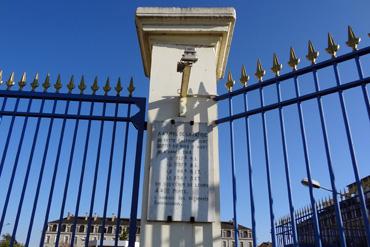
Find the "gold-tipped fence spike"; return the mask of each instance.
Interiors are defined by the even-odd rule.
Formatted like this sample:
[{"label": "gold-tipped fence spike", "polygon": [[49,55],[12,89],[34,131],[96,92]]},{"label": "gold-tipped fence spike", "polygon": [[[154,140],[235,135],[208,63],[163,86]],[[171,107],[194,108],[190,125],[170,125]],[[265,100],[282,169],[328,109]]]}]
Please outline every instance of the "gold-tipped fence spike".
[{"label": "gold-tipped fence spike", "polygon": [[42,85],[44,89],[44,92],[46,92],[51,85],[50,82],[50,74],[48,73],[43,84]]},{"label": "gold-tipped fence spike", "polygon": [[92,84],[91,88],[93,92],[93,96],[94,95],[97,93],[95,92],[99,90],[98,81],[98,77],[96,76],[94,80],[93,85]]},{"label": "gold-tipped fence spike", "polygon": [[281,69],[282,71],[282,64],[279,63],[277,55],[274,52],[273,57],[273,65],[271,69],[272,72],[277,76],[281,75],[280,74]]},{"label": "gold-tipped fence spike", "polygon": [[86,88],[85,79],[84,81],[84,77],[82,74],[80,82],[78,86],[79,90],[80,90],[80,94],[83,94],[83,92]]},{"label": "gold-tipped fence spike", "polygon": [[15,84],[14,77],[14,72],[12,72],[7,82],[7,89],[9,89]]},{"label": "gold-tipped fence spike", "polygon": [[128,89],[129,95],[129,96],[133,96],[132,95],[134,91],[135,90],[133,77],[131,77],[129,85],[127,89]]},{"label": "gold-tipped fence spike", "polygon": [[117,83],[115,87],[115,91],[117,92],[117,96],[120,96],[120,94],[123,89],[122,85],[121,84],[121,80],[119,76]]},{"label": "gold-tipped fence spike", "polygon": [[289,66],[294,70],[296,70],[299,63],[300,63],[300,59],[296,57],[296,55],[294,50],[291,46],[290,49],[290,57],[288,63]]},{"label": "gold-tipped fence spike", "polygon": [[336,44],[331,34],[329,32],[328,35],[328,47],[325,49],[333,58],[336,57],[336,54],[340,47],[338,44]]},{"label": "gold-tipped fence spike", "polygon": [[72,75],[68,84],[67,83],[68,93],[71,93],[72,91],[75,87],[74,80],[74,76]]},{"label": "gold-tipped fence spike", "polygon": [[2,78],[3,80],[3,72],[4,71],[0,70],[0,86],[3,82]]},{"label": "gold-tipped fence spike", "polygon": [[39,85],[39,75],[40,74],[36,73],[32,83],[31,84],[31,91],[35,91],[35,90]]},{"label": "gold-tipped fence spike", "polygon": [[103,88],[105,96],[106,95],[107,95],[110,90],[111,90],[110,81],[109,77],[107,77],[106,83]]},{"label": "gold-tipped fence spike", "polygon": [[59,93],[59,91],[62,87],[61,78],[60,74],[58,74],[56,82],[54,85],[54,87],[56,91],[56,93]]},{"label": "gold-tipped fence spike", "polygon": [[241,83],[245,88],[248,84],[248,82],[250,79],[249,75],[247,75],[246,70],[244,65],[242,65],[241,74],[240,81]]},{"label": "gold-tipped fence spike", "polygon": [[313,64],[317,63],[316,62],[317,57],[318,59],[319,53],[319,52],[315,50],[312,42],[310,40],[308,43],[308,55],[307,53],[306,58]]},{"label": "gold-tipped fence spike", "polygon": [[227,82],[225,84],[226,87],[229,92],[231,92],[233,87],[235,83],[235,81],[233,79],[231,71],[229,71],[228,74]]},{"label": "gold-tipped fence spike", "polygon": [[21,79],[18,83],[19,89],[21,92],[26,85],[26,73],[25,71],[22,75]]},{"label": "gold-tipped fence spike", "polygon": [[263,77],[266,73],[266,72],[263,68],[261,63],[259,59],[257,61],[257,66],[255,75],[260,83],[261,81],[262,83]]},{"label": "gold-tipped fence spike", "polygon": [[347,46],[351,47],[353,50],[357,50],[357,47],[361,40],[361,38],[360,37],[356,37],[353,31],[351,26],[348,26],[348,41],[346,42]]}]

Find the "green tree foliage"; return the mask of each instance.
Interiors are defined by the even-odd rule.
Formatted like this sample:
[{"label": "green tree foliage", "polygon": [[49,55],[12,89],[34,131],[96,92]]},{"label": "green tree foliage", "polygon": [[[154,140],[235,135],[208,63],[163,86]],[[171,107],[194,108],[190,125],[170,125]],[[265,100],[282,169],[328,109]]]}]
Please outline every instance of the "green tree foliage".
[{"label": "green tree foliage", "polygon": [[[10,245],[11,240],[12,236],[9,234],[6,234],[2,235],[2,240],[0,240],[0,247],[9,247]],[[20,243],[18,243],[15,239],[14,241],[14,245],[12,246],[17,247],[24,247],[24,245]]]}]

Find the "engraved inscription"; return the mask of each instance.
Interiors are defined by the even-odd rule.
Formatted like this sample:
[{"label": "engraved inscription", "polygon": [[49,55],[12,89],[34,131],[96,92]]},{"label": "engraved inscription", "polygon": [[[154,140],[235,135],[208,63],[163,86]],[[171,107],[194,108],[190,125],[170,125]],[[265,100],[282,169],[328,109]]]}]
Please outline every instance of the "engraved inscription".
[{"label": "engraved inscription", "polygon": [[153,128],[153,141],[149,200],[149,220],[166,220],[169,215],[173,221],[189,221],[190,217],[194,217],[194,221],[211,221],[213,214],[209,214],[209,196],[210,192],[209,183],[208,140],[208,131],[207,124],[203,123],[196,123],[192,125],[188,123],[173,123],[155,122]]}]

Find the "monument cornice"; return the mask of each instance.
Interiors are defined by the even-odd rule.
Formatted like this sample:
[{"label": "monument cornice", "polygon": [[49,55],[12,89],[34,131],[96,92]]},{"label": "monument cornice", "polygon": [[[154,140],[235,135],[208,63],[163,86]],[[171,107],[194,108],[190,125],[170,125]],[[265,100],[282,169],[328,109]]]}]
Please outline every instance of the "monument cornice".
[{"label": "monument cornice", "polygon": [[162,43],[178,45],[209,46],[215,47],[217,59],[217,64],[216,75],[217,79],[222,78],[224,74],[233,34],[236,17],[235,8],[159,8],[145,7],[143,8],[138,8],[136,12],[136,26],[142,57],[145,75],[150,77],[151,61],[151,53],[153,44],[158,44]]}]

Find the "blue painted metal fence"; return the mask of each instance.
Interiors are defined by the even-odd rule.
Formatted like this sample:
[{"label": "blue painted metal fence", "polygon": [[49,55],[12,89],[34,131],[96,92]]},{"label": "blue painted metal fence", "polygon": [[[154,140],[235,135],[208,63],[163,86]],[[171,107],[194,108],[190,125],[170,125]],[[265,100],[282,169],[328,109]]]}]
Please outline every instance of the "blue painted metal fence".
[{"label": "blue painted metal fence", "polygon": [[[347,90],[360,87],[368,116],[365,125],[369,125],[370,110],[368,90],[366,86],[370,81],[370,77],[365,77],[360,63],[361,57],[370,54],[370,46],[359,50],[356,48],[361,40],[355,36],[350,26],[348,29],[348,39],[347,44],[353,51],[345,55],[337,56],[338,47],[329,33],[328,38],[328,47],[326,51],[331,55],[331,59],[322,62],[316,63],[319,53],[314,49],[313,44],[309,41],[307,58],[312,65],[300,69],[296,69],[300,61],[291,47],[290,54],[290,59],[288,63],[293,71],[280,75],[282,67],[275,54],[273,58],[273,65],[271,69],[276,77],[263,81],[265,71],[258,59],[256,75],[258,82],[248,85],[249,78],[243,65],[240,82],[245,87],[232,91],[234,81],[230,72],[226,84],[228,93],[215,97],[216,102],[228,101],[228,115],[220,118],[214,123],[218,125],[228,123],[231,145],[231,160],[234,226],[235,238],[235,246],[238,246],[237,197],[235,166],[235,137],[239,135],[234,126],[234,122],[244,118],[245,122],[246,142],[242,144],[246,149],[249,183],[250,213],[253,235],[253,246],[257,246],[256,218],[255,211],[255,192],[253,170],[257,165],[251,159],[252,154],[251,143],[251,130],[249,124],[251,117],[261,115],[262,136],[258,137],[263,139],[265,167],[266,173],[264,178],[259,177],[267,182],[268,192],[267,201],[269,206],[270,222],[270,227],[272,246],[305,246],[298,241],[302,238],[297,230],[299,222],[296,215],[292,193],[292,184],[290,176],[291,169],[287,158],[288,154],[286,142],[286,123],[284,119],[284,109],[292,105],[296,105],[298,109],[299,133],[303,148],[304,164],[309,185],[310,216],[312,239],[316,247],[326,246],[323,241],[323,233],[320,227],[320,217],[313,191],[311,165],[308,154],[309,150],[306,129],[302,107],[302,103],[310,100],[317,102],[325,149],[327,168],[329,172],[333,202],[332,206],[336,221],[335,228],[338,246],[349,246],[346,237],[338,194],[335,181],[335,176],[328,138],[328,131],[324,116],[324,107],[321,98],[333,94],[338,94],[340,111],[343,118],[346,138],[348,144],[352,169],[357,187],[358,207],[361,213],[360,217],[363,224],[363,232],[366,237],[367,245],[370,246],[369,209],[366,205],[365,197],[361,183],[361,178],[355,153],[348,116],[348,110],[344,100],[343,93]],[[283,152],[283,159],[289,209],[289,228],[281,224],[275,229],[274,197],[272,191],[270,167],[276,163],[271,159],[269,154],[266,113],[278,110],[278,122]],[[357,69],[358,79],[348,82],[342,83],[339,72],[338,65],[347,61],[354,61]],[[335,86],[319,88],[318,71],[332,67],[335,77]],[[307,75],[313,75],[314,91],[301,95],[299,78]],[[295,95],[283,101],[281,93],[281,82],[293,79],[294,91]],[[244,110],[238,113],[233,114],[233,99],[239,96],[244,98]],[[265,103],[264,91],[275,86],[276,101],[272,103]],[[253,95],[259,94],[259,106],[249,110],[248,103]],[[280,239],[283,231],[285,237],[288,241],[277,241],[277,229]]]},{"label": "blue painted metal fence", "polygon": [[[117,246],[120,234],[120,220],[123,210],[131,207],[130,213],[129,238],[129,246],[134,246],[137,228],[137,215],[143,136],[145,128],[145,98],[133,97],[134,86],[132,79],[128,88],[129,97],[119,95],[123,89],[119,79],[115,88],[115,96],[108,95],[111,89],[109,78],[103,88],[105,95],[98,95],[99,86],[96,78],[91,88],[92,95],[83,94],[86,87],[83,76],[78,86],[79,94],[71,93],[75,86],[73,76],[67,85],[68,93],[59,93],[62,88],[60,75],[54,85],[56,92],[52,93],[46,92],[51,85],[49,74],[42,86],[43,92],[38,92],[38,74],[33,81],[29,92],[23,90],[26,85],[26,75],[24,74],[18,84],[20,90],[11,90],[15,83],[13,72],[0,91],[1,108],[0,113],[1,140],[2,144],[0,167],[1,205],[0,234],[11,233],[10,246],[14,246],[18,237],[27,246],[44,246],[48,223],[56,218],[58,223],[55,247],[66,243],[61,240],[62,222],[65,218],[68,201],[68,209],[75,214],[71,229],[72,235],[69,246],[75,246],[77,216],[81,215],[82,200],[86,206],[88,223],[84,246],[88,246],[90,239],[90,228],[95,210],[100,210],[102,217],[101,228],[105,227],[108,211],[116,213],[115,246]],[[103,246],[104,231],[100,232],[100,246]],[[128,151],[134,154],[131,160],[126,156]],[[129,176],[132,187],[124,180]],[[102,200],[104,205],[96,206]],[[132,197],[128,196],[130,188]]]}]

